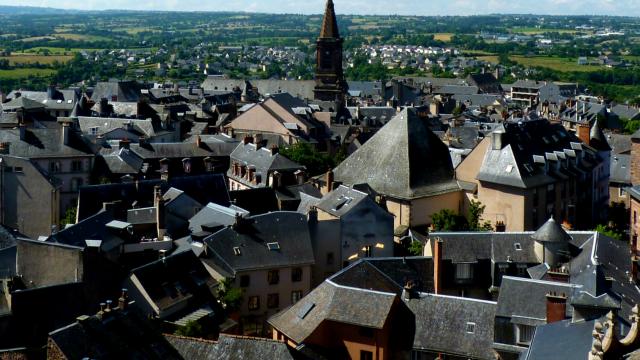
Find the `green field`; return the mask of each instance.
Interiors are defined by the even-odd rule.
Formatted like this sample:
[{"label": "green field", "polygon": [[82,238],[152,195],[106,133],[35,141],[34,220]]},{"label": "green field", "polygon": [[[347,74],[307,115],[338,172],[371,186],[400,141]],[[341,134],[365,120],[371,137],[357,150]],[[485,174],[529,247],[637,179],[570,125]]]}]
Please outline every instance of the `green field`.
[{"label": "green field", "polygon": [[8,59],[10,64],[10,65],[23,64],[31,64],[35,63],[46,64],[51,64],[55,61],[60,62],[60,63],[69,61],[74,57],[70,55],[52,55],[48,56],[40,55],[12,55],[10,56],[0,57],[0,59]]},{"label": "green field", "polygon": [[450,42],[452,38],[455,34],[451,33],[438,33],[434,34],[434,40],[446,42]]},{"label": "green field", "polygon": [[485,55],[481,56],[476,56],[477,59],[480,60],[495,64],[497,64],[499,63],[497,55]]},{"label": "green field", "polygon": [[571,29],[560,29],[548,28],[526,27],[518,27],[510,29],[510,32],[531,35],[535,35],[553,32],[556,32],[562,34],[574,34],[578,32],[578,31]]},{"label": "green field", "polygon": [[588,65],[577,65],[577,59],[555,57],[527,56],[516,55],[510,57],[511,60],[521,65],[529,67],[543,67],[562,72],[570,72],[574,71],[579,72],[590,72],[602,70],[602,66]]},{"label": "green field", "polygon": [[55,70],[51,69],[46,69],[24,68],[19,68],[21,69],[0,70],[0,79],[21,79],[31,77],[29,76],[44,77],[49,76],[55,73]]},{"label": "green field", "polygon": [[57,33],[52,35],[55,36],[53,37],[60,39],[79,41],[108,41],[112,39],[103,36],[91,35],[79,34],[67,33]]}]

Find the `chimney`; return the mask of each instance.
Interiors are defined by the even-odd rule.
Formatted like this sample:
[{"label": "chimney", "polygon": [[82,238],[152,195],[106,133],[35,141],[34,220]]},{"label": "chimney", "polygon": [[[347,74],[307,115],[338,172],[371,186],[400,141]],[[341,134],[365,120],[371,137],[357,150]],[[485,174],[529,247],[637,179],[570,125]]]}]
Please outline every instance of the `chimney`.
[{"label": "chimney", "polygon": [[263,135],[260,133],[256,133],[254,136],[254,141],[256,145],[256,148],[261,148],[263,145]]},{"label": "chimney", "polygon": [[570,279],[570,275],[568,271],[564,269],[560,268],[551,268],[547,273],[549,280],[552,281],[565,283],[569,283]]},{"label": "chimney", "polygon": [[130,145],[131,141],[126,138],[119,140],[119,149],[124,149],[122,148],[129,149],[130,147]]},{"label": "chimney", "polygon": [[548,324],[564,320],[566,316],[567,296],[564,294],[560,294],[553,292],[546,294],[546,319]]},{"label": "chimney", "polygon": [[250,143],[253,143],[253,139],[252,137],[247,135],[247,136],[244,137],[243,141],[244,145],[246,145]]},{"label": "chimney", "polygon": [[154,204],[156,212],[157,233],[157,237],[159,241],[163,240],[166,232],[165,223],[165,201],[162,196],[162,191],[160,186],[154,186]]},{"label": "chimney", "polygon": [[271,154],[274,155],[278,154],[279,153],[279,149],[277,145],[273,144],[275,145],[272,145],[271,150]]},{"label": "chimney", "polygon": [[139,118],[143,118],[144,116],[144,101],[141,99],[137,101],[136,108],[136,117]]},{"label": "chimney", "polygon": [[14,94],[14,98],[16,99],[21,97],[21,92],[17,92]]},{"label": "chimney", "polygon": [[52,85],[52,84],[47,87],[47,98],[50,99],[54,99],[55,95],[56,89],[55,85]]},{"label": "chimney", "polygon": [[274,171],[271,176],[271,185],[273,189],[278,189],[281,185],[281,175],[278,171]]},{"label": "chimney", "polygon": [[296,178],[297,184],[300,185],[304,184],[305,180],[305,172],[302,170],[297,170],[294,174]]},{"label": "chimney", "polygon": [[415,286],[414,282],[412,280],[408,280],[405,285],[402,292],[402,299],[406,301],[416,297],[415,295],[416,295],[414,290]]},{"label": "chimney", "polygon": [[495,227],[495,232],[502,232],[502,233],[506,232],[506,224],[502,221],[497,221]]},{"label": "chimney", "polygon": [[122,291],[121,296],[118,300],[118,308],[122,311],[123,311],[127,308],[128,304],[128,290],[125,288],[123,288]]},{"label": "chimney", "polygon": [[332,169],[329,169],[326,173],[325,177],[326,187],[326,191],[327,193],[332,191],[333,190],[334,176]]},{"label": "chimney", "polygon": [[109,115],[108,111],[107,113],[108,103],[108,99],[106,98],[101,98],[100,101],[100,115],[105,116]]},{"label": "chimney", "polygon": [[197,148],[201,148],[202,144],[202,141],[200,136],[198,135],[196,135],[195,142],[195,144]]},{"label": "chimney", "polygon": [[492,150],[501,150],[503,147],[503,141],[504,133],[502,132],[496,131],[491,133],[492,146]]},{"label": "chimney", "polygon": [[144,146],[148,145],[148,141],[147,137],[143,135],[144,136],[139,136],[138,141],[138,143],[140,146]]},{"label": "chimney", "polygon": [[316,207],[314,206],[312,206],[309,210],[307,214],[308,222],[311,224],[316,224],[318,220],[318,212]]},{"label": "chimney", "polygon": [[24,123],[20,123],[18,127],[19,129],[19,137],[21,141],[26,141],[26,126]]},{"label": "chimney", "polygon": [[106,304],[104,302],[99,304],[100,308],[96,315],[98,319],[102,320],[104,317]]},{"label": "chimney", "polygon": [[590,143],[590,128],[589,124],[577,124],[577,136],[581,141],[587,145],[591,144]]},{"label": "chimney", "polygon": [[442,284],[442,253],[443,241],[439,238],[434,241],[433,263],[434,269],[434,294],[441,294],[442,290],[441,288]]},{"label": "chimney", "polygon": [[62,124],[62,141],[63,145],[69,145],[70,131],[70,124],[66,122]]}]

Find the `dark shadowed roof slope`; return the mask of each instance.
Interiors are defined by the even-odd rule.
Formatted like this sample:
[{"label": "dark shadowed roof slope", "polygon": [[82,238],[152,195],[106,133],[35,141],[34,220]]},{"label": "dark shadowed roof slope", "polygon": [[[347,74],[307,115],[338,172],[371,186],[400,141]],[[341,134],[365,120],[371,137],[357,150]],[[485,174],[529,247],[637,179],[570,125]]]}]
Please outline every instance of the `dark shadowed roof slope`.
[{"label": "dark shadowed roof slope", "polygon": [[150,323],[133,312],[126,312],[114,311],[103,320],[95,316],[79,318],[79,321],[61,329],[51,332],[49,336],[68,359],[82,359],[86,358],[99,359],[183,359],[180,355]]},{"label": "dark shadowed roof slope", "polygon": [[218,359],[216,353],[216,342],[214,341],[197,338],[179,336],[168,334],[164,334],[164,336],[169,343],[177,350],[184,359],[200,359],[204,360],[213,359]]},{"label": "dark shadowed roof slope", "polygon": [[415,109],[407,108],[397,115],[361,147],[336,167],[334,171],[336,180],[348,185],[367,184],[377,192],[391,197],[403,199],[412,199],[454,191],[459,189],[453,175],[453,168],[448,148],[427,126],[417,115]]},{"label": "dark shadowed roof slope", "polygon": [[294,356],[295,350],[287,346],[284,342],[270,339],[253,337],[237,336],[221,334],[215,347],[215,356],[207,359],[215,360],[256,359],[283,360],[301,359],[301,356]]}]

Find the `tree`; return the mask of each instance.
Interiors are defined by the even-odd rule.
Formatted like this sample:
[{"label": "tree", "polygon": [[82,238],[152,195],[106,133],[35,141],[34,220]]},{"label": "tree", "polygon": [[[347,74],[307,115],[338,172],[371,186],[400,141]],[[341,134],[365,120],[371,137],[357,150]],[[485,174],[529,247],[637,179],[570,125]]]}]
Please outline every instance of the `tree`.
[{"label": "tree", "polygon": [[615,229],[611,228],[608,226],[601,224],[600,224],[596,227],[595,231],[617,240],[623,240],[624,236],[624,234],[616,231]]},{"label": "tree", "polygon": [[438,212],[432,215],[432,223],[435,231],[459,231],[468,229],[468,224],[467,219],[463,216],[457,214],[451,210],[447,209],[443,209]]},{"label": "tree", "polygon": [[417,256],[422,256],[423,254],[424,244],[420,241],[412,241],[409,246],[409,251],[412,255]]},{"label": "tree", "polygon": [[490,231],[493,229],[491,224],[489,221],[481,222],[486,206],[480,203],[479,201],[471,200],[468,211],[467,219],[468,221],[470,231]]},{"label": "tree", "polygon": [[64,217],[61,220],[61,228],[64,228],[65,225],[70,224],[74,224],[76,223],[77,211],[77,206],[69,206],[66,210]]},{"label": "tree", "polygon": [[333,168],[336,164],[336,160],[329,155],[318,151],[311,145],[307,143],[298,143],[287,148],[281,149],[280,153],[291,160],[305,166],[311,177],[326,172],[329,168]]},{"label": "tree", "polygon": [[183,326],[178,328],[175,332],[176,335],[188,337],[204,337],[205,335],[202,325],[195,321],[190,320]]},{"label": "tree", "polygon": [[243,293],[241,289],[233,287],[231,279],[225,279],[220,282],[218,293],[218,297],[222,303],[223,308],[229,313],[236,312],[234,311],[238,310],[242,302]]}]

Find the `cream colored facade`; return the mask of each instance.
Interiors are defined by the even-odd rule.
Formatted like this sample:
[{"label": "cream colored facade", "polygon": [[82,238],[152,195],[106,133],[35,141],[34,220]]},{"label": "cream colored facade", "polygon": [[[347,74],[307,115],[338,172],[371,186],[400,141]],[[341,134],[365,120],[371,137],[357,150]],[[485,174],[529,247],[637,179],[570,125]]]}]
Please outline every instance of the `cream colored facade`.
[{"label": "cream colored facade", "polygon": [[420,198],[411,200],[387,199],[386,204],[387,209],[394,217],[394,229],[402,225],[412,227],[427,225],[431,224],[431,216],[436,213],[444,209],[448,209],[460,214],[464,204],[462,191],[455,191],[433,196]]}]

